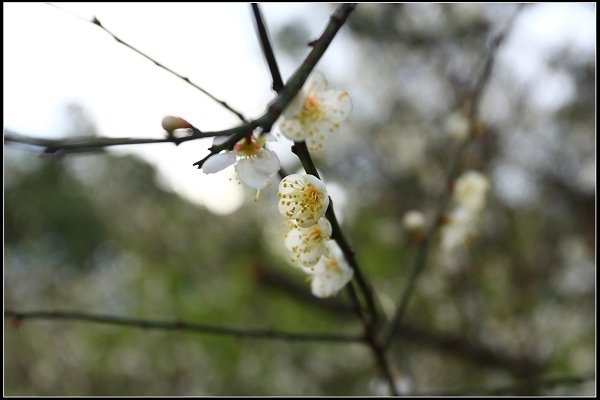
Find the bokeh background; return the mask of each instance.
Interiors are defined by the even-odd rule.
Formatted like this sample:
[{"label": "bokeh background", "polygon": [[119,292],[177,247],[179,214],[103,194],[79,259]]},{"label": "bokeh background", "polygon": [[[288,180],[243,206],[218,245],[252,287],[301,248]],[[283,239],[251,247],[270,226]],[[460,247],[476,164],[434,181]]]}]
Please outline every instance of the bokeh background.
[{"label": "bokeh background", "polygon": [[[471,388],[494,387],[547,377],[587,376],[583,384],[528,388],[527,395],[591,395],[595,393],[595,164],[596,4],[530,4],[522,8],[507,33],[481,103],[482,133],[460,160],[460,170],[475,169],[489,176],[491,189],[478,236],[452,255],[440,250],[437,239],[389,358],[406,393],[472,393]],[[190,165],[207,154],[210,139],[177,146],[153,144],[114,149],[100,153],[59,157],[42,156],[29,146],[4,145],[4,308],[17,310],[64,309],[161,320],[173,320],[298,331],[361,332],[361,327],[349,310],[344,292],[327,302],[313,298],[303,275],[290,267],[283,246],[284,227],[276,208],[275,183],[254,203],[254,192],[232,181],[233,171],[207,176]],[[456,126],[495,35],[503,31],[518,8],[510,4],[360,4],[318,65],[334,87],[347,90],[353,99],[353,115],[315,160],[335,202],[348,238],[386,313],[392,316],[416,250],[402,226],[402,216],[413,208],[432,218],[456,144]],[[260,116],[273,96],[248,4],[63,4],[64,12],[45,4],[4,3],[4,129],[38,137],[103,136],[162,137],[162,116],[179,114],[203,130],[227,128],[237,123],[234,117],[202,94],[127,49],[85,19],[96,15],[108,29],[224,100],[250,117]],[[377,395],[383,390],[368,348],[355,344],[305,343],[245,339],[56,321],[4,321],[4,391],[6,395]],[[264,5],[263,9],[285,80],[309,51],[306,44],[321,34],[334,5]],[[301,167],[282,136],[275,148],[289,173]]]}]

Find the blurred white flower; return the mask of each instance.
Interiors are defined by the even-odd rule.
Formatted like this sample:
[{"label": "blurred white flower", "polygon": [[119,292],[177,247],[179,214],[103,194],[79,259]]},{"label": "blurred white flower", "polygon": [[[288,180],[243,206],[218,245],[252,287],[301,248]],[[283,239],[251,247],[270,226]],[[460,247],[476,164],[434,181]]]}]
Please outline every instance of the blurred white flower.
[{"label": "blurred white flower", "polygon": [[285,237],[285,245],[292,255],[292,262],[294,263],[306,272],[313,272],[317,263],[322,256],[329,254],[329,249],[326,244],[330,237],[333,228],[327,219],[321,217],[317,223],[308,227],[299,227],[294,225]]},{"label": "blurred white flower", "polygon": [[309,150],[318,151],[322,149],[326,135],[335,132],[343,121],[349,116],[352,106],[351,100],[347,92],[333,89],[327,89],[327,82],[323,74],[318,71],[313,71],[306,81],[302,89],[283,112],[279,120],[279,128],[284,136],[295,141],[306,141]]},{"label": "blurred white flower", "polygon": [[315,224],[325,213],[329,204],[329,197],[325,186],[323,182],[314,176],[310,175],[293,174],[283,178],[279,185],[278,195],[279,199],[278,208],[282,216],[293,220],[300,227],[306,227]]},{"label": "blurred white flower", "polygon": [[353,270],[349,267],[339,246],[333,241],[328,241],[326,244],[329,249],[329,254],[321,257],[310,276],[311,280],[311,288],[312,292],[315,296],[320,298],[329,297],[335,294],[347,284],[353,278]]},{"label": "blurred white flower", "polygon": [[457,141],[462,141],[466,139],[469,134],[470,130],[470,125],[469,121],[462,111],[455,111],[446,119],[445,124],[445,129],[449,137]]},{"label": "blurred white flower", "polygon": [[447,220],[441,229],[441,246],[444,251],[451,252],[456,249],[467,244],[468,241],[476,235],[481,214],[485,205],[486,195],[490,185],[487,177],[476,171],[470,170],[463,173],[455,182],[453,192],[454,209],[447,216]]},{"label": "blurred white flower", "polygon": [[[272,137],[267,134],[262,134],[256,135],[251,133],[236,143],[232,151],[216,154],[209,158],[202,167],[203,171],[208,174],[219,172],[229,166],[235,164],[235,169],[239,180],[248,186],[259,190],[267,186],[271,176],[275,175],[279,170],[280,166],[280,162],[275,152],[268,150],[264,148],[265,142]],[[226,138],[215,137],[213,144],[218,144],[223,142]]]},{"label": "blurred white flower", "polygon": [[458,248],[458,247],[466,245],[467,241],[475,234],[477,226],[477,215],[475,214],[469,209],[462,207],[456,207],[448,216],[448,221],[441,227],[441,245],[443,250],[448,251],[452,251]]},{"label": "blurred white flower", "polygon": [[478,212],[483,209],[485,202],[486,194],[489,188],[489,181],[484,175],[476,171],[470,170],[463,173],[456,181],[454,187],[453,197],[457,205],[468,209],[474,212]]},{"label": "blurred white flower", "polygon": [[403,218],[403,225],[406,230],[410,232],[414,232],[423,231],[425,224],[425,217],[422,212],[415,210],[411,210],[406,212]]}]

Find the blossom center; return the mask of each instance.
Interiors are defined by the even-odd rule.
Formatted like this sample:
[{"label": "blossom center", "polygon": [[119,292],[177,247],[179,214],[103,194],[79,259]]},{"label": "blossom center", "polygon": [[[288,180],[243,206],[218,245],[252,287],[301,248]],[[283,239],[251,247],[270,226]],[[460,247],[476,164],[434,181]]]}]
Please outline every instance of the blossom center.
[{"label": "blossom center", "polygon": [[321,115],[321,109],[318,98],[314,94],[310,94],[305,98],[300,114],[299,119],[306,121],[315,121],[319,119]]},{"label": "blossom center", "polygon": [[264,146],[264,142],[261,138],[257,138],[253,135],[249,134],[236,143],[233,150],[237,154],[241,156],[255,156]]},{"label": "blossom center", "polygon": [[340,267],[338,262],[336,258],[334,257],[330,257],[332,258],[329,258],[326,265],[328,269],[338,271],[340,270]]},{"label": "blossom center", "polygon": [[317,225],[312,226],[307,234],[307,237],[308,241],[315,242],[320,242],[322,239],[322,232],[319,226]]}]

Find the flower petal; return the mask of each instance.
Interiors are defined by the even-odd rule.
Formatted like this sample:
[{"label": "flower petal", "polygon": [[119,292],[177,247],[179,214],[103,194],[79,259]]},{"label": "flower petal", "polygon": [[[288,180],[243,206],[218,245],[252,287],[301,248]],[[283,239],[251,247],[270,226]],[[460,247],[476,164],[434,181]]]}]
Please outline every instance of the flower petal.
[{"label": "flower petal", "polygon": [[307,79],[303,87],[303,93],[310,93],[321,92],[327,89],[328,83],[324,75],[321,71],[317,70],[313,70]]},{"label": "flower petal", "polygon": [[239,178],[241,182],[252,188],[256,189],[260,189],[264,188],[267,184],[269,179],[269,174],[266,174],[256,167],[261,163],[254,157],[252,158],[245,158],[238,161],[235,166],[236,171]]},{"label": "flower petal", "polygon": [[323,109],[323,113],[328,116],[326,117],[334,123],[339,123],[348,118],[352,109],[352,102],[350,97],[347,92],[343,91],[330,89],[318,94],[318,99],[320,104]]},{"label": "flower petal", "polygon": [[306,143],[309,150],[309,151],[314,152],[319,152],[323,149],[325,140],[325,136],[319,133],[317,133],[321,131],[320,130],[316,130],[311,132],[318,132],[310,135],[306,138]]},{"label": "flower petal", "polygon": [[277,141],[277,137],[272,132],[268,132],[261,135],[261,137],[264,137],[266,142],[275,142]]},{"label": "flower petal", "polygon": [[305,139],[306,133],[305,129],[302,123],[298,119],[294,118],[286,118],[282,116],[279,121],[279,128],[282,134],[287,138],[294,141],[301,141]]},{"label": "flower petal", "polygon": [[293,220],[300,227],[307,227],[315,224],[326,211],[329,204],[329,198],[324,184],[317,178],[311,175],[304,175],[295,174],[285,177],[280,183],[278,193],[279,200],[278,205],[278,209],[282,216]]},{"label": "flower petal", "polygon": [[271,176],[275,174],[279,171],[280,167],[280,162],[277,154],[273,151],[262,149],[258,153],[255,157],[255,169],[261,173],[266,175]]},{"label": "flower petal", "polygon": [[236,157],[233,153],[229,152],[224,152],[226,153],[215,154],[205,161],[202,167],[203,172],[209,174],[218,172],[228,167],[236,162]]},{"label": "flower petal", "polygon": [[289,119],[293,118],[301,112],[305,99],[304,93],[300,92],[295,96],[285,109],[282,114],[281,113],[282,118]]}]

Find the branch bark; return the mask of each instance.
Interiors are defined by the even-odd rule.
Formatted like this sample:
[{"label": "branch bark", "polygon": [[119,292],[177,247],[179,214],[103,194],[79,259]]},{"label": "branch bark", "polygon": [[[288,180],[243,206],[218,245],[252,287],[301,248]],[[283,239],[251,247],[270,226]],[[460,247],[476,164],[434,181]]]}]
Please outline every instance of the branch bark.
[{"label": "branch bark", "polygon": [[67,320],[147,329],[168,330],[206,334],[230,336],[249,338],[294,341],[317,341],[339,343],[355,342],[359,343],[365,340],[361,335],[347,335],[317,332],[298,333],[267,329],[245,329],[178,321],[158,321],[107,315],[57,310],[53,311],[38,310],[34,311],[26,311],[4,310],[4,318],[19,322],[29,319]]}]

